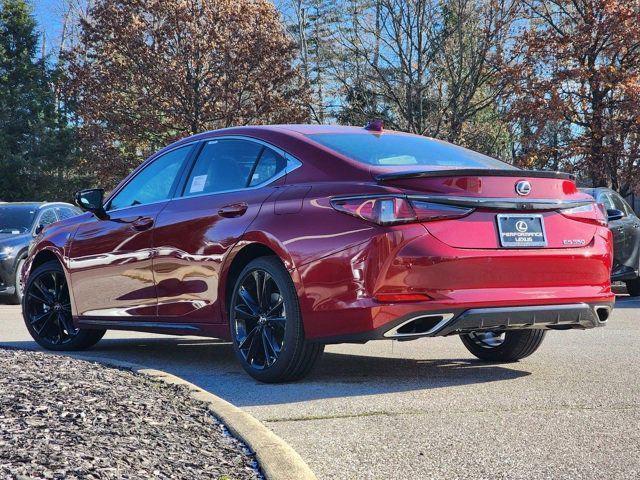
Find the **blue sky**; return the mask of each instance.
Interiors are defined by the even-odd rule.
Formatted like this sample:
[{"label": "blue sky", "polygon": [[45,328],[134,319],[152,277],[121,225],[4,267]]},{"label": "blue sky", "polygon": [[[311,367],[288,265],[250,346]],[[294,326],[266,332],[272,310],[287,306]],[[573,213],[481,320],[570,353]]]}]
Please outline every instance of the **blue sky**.
[{"label": "blue sky", "polygon": [[[51,51],[51,46],[57,45],[59,38],[61,28],[64,0],[26,0],[33,6],[33,12],[37,22],[39,31],[46,33],[47,45],[47,50]],[[283,11],[283,1],[275,0],[275,4]]]},{"label": "blue sky", "polygon": [[57,44],[58,38],[60,31],[62,12],[62,0],[30,0],[33,10],[34,15],[38,24],[38,29],[42,32],[46,33],[47,43],[48,45]]}]

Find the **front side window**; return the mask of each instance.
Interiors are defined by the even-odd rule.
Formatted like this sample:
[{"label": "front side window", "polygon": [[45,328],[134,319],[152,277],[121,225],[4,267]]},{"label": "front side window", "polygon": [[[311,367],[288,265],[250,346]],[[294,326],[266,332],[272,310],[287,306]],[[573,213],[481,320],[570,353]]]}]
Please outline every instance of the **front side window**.
[{"label": "front side window", "polygon": [[625,211],[627,215],[635,215],[635,211],[634,210],[631,206],[625,199],[621,197],[622,202],[625,208],[624,211]]},{"label": "front side window", "polygon": [[41,215],[38,222],[38,226],[46,226],[55,222],[58,220],[56,214],[54,210],[50,208],[50,209],[45,210]]},{"label": "front side window", "polygon": [[616,193],[612,193],[611,196],[614,206],[615,209],[620,210],[623,214],[627,215],[628,214],[627,209],[626,209],[624,200]]},{"label": "front side window", "polygon": [[374,166],[391,168],[396,167],[417,167],[489,169],[511,170],[515,167],[477,152],[442,141],[417,135],[409,135],[389,133],[380,134],[362,133],[324,133],[307,135],[313,140],[333,150],[359,162]]},{"label": "front side window", "polygon": [[263,148],[261,144],[239,139],[222,139],[207,142],[200,153],[187,181],[184,195],[188,196],[228,191],[241,189],[247,187],[257,160]]},{"label": "front side window", "polygon": [[602,193],[599,198],[598,201],[604,205],[607,210],[611,210],[616,208],[613,203],[610,197],[607,193]]},{"label": "front side window", "polygon": [[114,210],[166,200],[170,198],[171,192],[182,165],[192,149],[192,145],[173,150],[157,158],[140,172],[110,201],[109,210]]},{"label": "front side window", "polygon": [[79,215],[81,212],[77,210],[70,207],[59,207],[57,208],[56,209],[57,213],[60,220],[64,220]]}]

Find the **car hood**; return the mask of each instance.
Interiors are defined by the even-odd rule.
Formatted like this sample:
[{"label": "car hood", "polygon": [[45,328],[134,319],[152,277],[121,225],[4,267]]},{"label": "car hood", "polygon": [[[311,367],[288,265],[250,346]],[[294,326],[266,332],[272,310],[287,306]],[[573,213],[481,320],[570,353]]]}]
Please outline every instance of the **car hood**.
[{"label": "car hood", "polygon": [[33,239],[32,235],[29,232],[24,234],[0,234],[0,249],[8,247],[17,247],[28,246]]}]

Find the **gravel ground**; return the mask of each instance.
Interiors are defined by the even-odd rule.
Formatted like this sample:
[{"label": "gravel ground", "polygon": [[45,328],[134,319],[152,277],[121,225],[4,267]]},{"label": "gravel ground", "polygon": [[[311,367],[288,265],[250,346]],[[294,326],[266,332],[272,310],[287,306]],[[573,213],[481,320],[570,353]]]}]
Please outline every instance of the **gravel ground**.
[{"label": "gravel ground", "polygon": [[173,386],[127,371],[60,356],[26,351],[0,349],[0,478],[109,479],[177,478],[250,479],[261,478],[254,457],[243,444],[229,435],[224,426],[213,417],[203,404],[191,399],[186,388]]}]

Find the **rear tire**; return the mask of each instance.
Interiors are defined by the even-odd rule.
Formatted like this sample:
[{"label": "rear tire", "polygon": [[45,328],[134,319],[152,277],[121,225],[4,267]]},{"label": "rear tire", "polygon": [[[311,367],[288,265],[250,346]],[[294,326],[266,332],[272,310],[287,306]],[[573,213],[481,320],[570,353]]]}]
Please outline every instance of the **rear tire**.
[{"label": "rear tire", "polygon": [[540,346],[545,336],[546,331],[541,329],[529,329],[525,330],[515,330],[503,332],[480,332],[460,335],[462,342],[469,351],[478,358],[482,360],[494,362],[511,362],[519,360],[528,356],[535,352]]},{"label": "rear tire", "polygon": [[37,267],[29,276],[25,286],[22,301],[23,316],[27,329],[34,340],[45,349],[56,351],[74,351],[86,349],[96,344],[104,335],[107,330],[99,329],[78,329],[73,323],[69,292],[63,268],[55,259]]},{"label": "rear tire", "polygon": [[256,258],[244,268],[235,282],[228,312],[231,334],[236,355],[245,371],[256,380],[267,383],[274,383],[295,381],[304,377],[309,373],[323,353],[324,345],[306,340],[296,291],[291,277],[279,259],[274,256]]},{"label": "rear tire", "polygon": [[632,297],[635,297],[640,296],[640,278],[635,278],[637,279],[630,280],[625,282],[628,294]]}]

